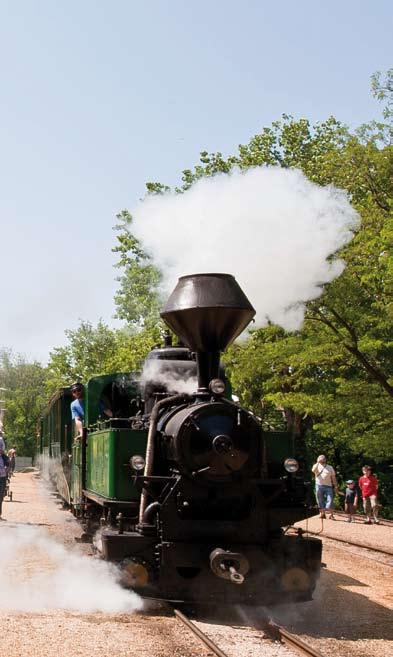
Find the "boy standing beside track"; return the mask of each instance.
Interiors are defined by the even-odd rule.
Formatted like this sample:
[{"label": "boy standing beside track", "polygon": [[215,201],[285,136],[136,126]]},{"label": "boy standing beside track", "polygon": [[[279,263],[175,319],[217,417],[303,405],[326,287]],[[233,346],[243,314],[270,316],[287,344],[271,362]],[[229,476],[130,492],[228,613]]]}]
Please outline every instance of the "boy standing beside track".
[{"label": "boy standing beside track", "polygon": [[372,474],[372,470],[370,466],[364,466],[362,470],[364,475],[359,478],[359,487],[362,493],[364,510],[366,517],[365,524],[371,524],[371,512],[373,515],[375,524],[379,524],[378,515],[377,493],[378,489],[378,480],[376,476]]},{"label": "boy standing beside track", "polygon": [[347,513],[347,517],[346,522],[352,522],[352,517],[356,510],[358,503],[358,495],[356,487],[354,480],[347,480],[346,482],[347,486],[345,492],[345,512]]}]

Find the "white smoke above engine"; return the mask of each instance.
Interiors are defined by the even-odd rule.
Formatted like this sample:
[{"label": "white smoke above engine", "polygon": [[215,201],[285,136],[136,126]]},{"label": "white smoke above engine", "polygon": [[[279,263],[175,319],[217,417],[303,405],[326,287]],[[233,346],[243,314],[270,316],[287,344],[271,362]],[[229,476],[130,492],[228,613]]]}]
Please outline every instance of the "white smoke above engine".
[{"label": "white smoke above engine", "polygon": [[268,319],[291,331],[300,328],[304,315],[304,302],[319,297],[322,285],[338,277],[345,267],[344,261],[332,255],[351,239],[358,220],[358,215],[351,205],[345,192],[331,186],[322,187],[309,181],[301,171],[271,167],[259,167],[202,179],[183,194],[169,193],[148,197],[137,206],[133,213],[134,221],[132,230],[164,273],[164,290],[166,297],[181,275],[214,272],[233,274],[256,310],[256,322],[258,326],[265,324]]},{"label": "white smoke above engine", "polygon": [[174,361],[169,361],[168,365],[166,361],[152,359],[145,362],[141,377],[141,381],[142,387],[148,383],[153,383],[159,386],[163,386],[167,392],[179,394],[193,394],[198,389],[198,384],[196,376],[192,374],[189,369],[185,369],[177,371],[170,368]]}]

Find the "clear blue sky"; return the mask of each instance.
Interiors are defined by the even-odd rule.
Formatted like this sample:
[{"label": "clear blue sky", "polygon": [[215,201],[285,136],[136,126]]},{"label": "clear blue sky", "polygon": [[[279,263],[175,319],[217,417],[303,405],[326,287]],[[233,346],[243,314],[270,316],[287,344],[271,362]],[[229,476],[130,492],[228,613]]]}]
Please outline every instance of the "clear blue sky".
[{"label": "clear blue sky", "polygon": [[0,227],[1,283],[0,345],[45,361],[50,348],[64,342],[64,329],[77,327],[79,318],[95,321],[100,317],[110,322],[114,312],[113,227],[117,210],[131,208],[144,193],[144,182],[153,179],[172,184],[178,181],[181,170],[196,163],[200,150],[230,152],[284,112],[318,121],[332,114],[354,127],[377,116],[380,108],[368,92],[371,73],[392,67],[392,3],[384,0],[373,3],[363,0],[295,1],[233,0],[78,0],[0,0],[0,131]]}]

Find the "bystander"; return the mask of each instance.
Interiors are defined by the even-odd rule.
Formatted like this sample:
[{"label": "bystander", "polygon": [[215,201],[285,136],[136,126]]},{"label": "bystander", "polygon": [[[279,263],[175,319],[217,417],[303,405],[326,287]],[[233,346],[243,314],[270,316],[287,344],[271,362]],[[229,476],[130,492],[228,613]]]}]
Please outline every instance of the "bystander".
[{"label": "bystander", "polygon": [[359,479],[359,485],[362,495],[364,511],[366,516],[365,524],[371,524],[371,515],[373,515],[374,523],[379,525],[378,514],[378,505],[377,501],[378,485],[378,479],[372,472],[372,467],[365,465],[362,470],[363,474]]},{"label": "bystander", "polygon": [[9,463],[8,457],[5,453],[4,449],[0,449],[0,521],[5,519],[2,516],[2,505],[5,494],[7,481],[7,474]]},{"label": "bystander", "polygon": [[345,492],[345,511],[347,515],[346,522],[352,522],[353,516],[355,514],[358,503],[358,494],[355,482],[354,480],[347,480],[346,483],[347,486]]},{"label": "bystander", "polygon": [[327,464],[326,456],[319,455],[317,461],[312,467],[312,471],[315,476],[316,490],[316,496],[319,508],[321,518],[325,518],[326,516],[325,512],[327,511],[330,519],[334,520],[333,511],[334,506],[333,505],[334,492],[337,487],[336,475],[333,467]]}]

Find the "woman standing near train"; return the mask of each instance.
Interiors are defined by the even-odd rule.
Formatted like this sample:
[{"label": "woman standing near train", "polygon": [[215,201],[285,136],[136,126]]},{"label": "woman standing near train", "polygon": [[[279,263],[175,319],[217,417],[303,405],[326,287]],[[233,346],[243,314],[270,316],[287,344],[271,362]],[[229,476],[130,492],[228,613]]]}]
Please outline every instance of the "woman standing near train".
[{"label": "woman standing near train", "polygon": [[16,450],[17,449],[13,448],[8,451],[9,465],[9,477],[14,476],[14,472],[16,463]]},{"label": "woman standing near train", "polygon": [[327,464],[326,456],[319,455],[317,461],[312,467],[312,471],[315,476],[316,484],[316,494],[321,518],[326,518],[325,512],[328,511],[330,519],[334,520],[333,511],[333,504],[334,492],[337,487],[336,473],[333,467]]}]

